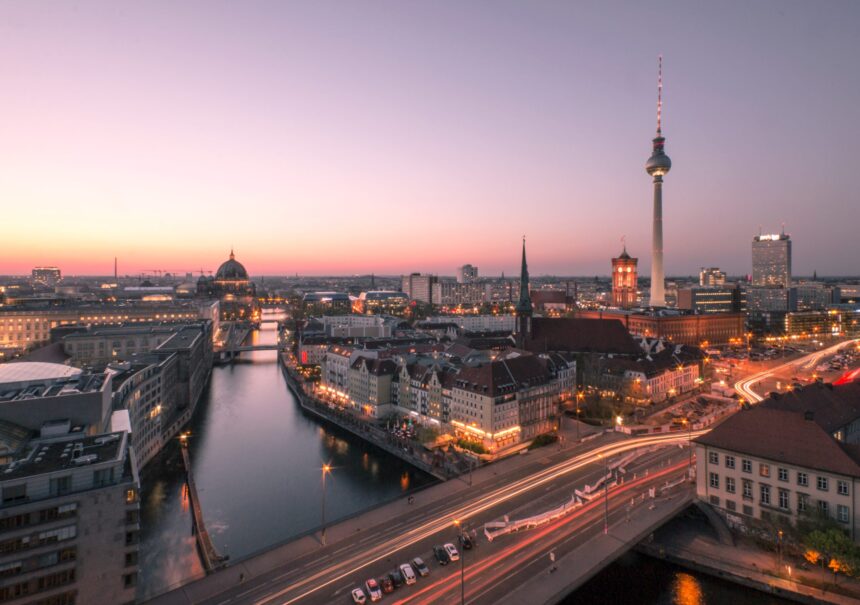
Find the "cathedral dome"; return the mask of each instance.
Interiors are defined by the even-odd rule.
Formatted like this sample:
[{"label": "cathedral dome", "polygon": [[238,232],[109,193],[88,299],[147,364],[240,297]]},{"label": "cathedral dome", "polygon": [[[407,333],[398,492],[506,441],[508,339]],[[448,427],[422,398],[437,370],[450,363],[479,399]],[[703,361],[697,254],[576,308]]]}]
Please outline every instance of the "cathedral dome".
[{"label": "cathedral dome", "polygon": [[230,280],[234,281],[243,280],[248,280],[248,276],[247,272],[242,264],[235,260],[234,252],[231,250],[229,259],[222,264],[218,269],[216,275],[216,280]]}]

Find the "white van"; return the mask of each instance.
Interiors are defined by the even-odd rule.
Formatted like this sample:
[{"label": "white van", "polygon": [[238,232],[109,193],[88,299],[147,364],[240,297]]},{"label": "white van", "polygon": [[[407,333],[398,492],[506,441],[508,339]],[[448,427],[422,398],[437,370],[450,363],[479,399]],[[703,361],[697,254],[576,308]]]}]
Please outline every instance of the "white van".
[{"label": "white van", "polygon": [[416,577],[415,573],[412,568],[408,563],[401,564],[399,568],[404,578],[406,584],[409,585],[416,583]]}]

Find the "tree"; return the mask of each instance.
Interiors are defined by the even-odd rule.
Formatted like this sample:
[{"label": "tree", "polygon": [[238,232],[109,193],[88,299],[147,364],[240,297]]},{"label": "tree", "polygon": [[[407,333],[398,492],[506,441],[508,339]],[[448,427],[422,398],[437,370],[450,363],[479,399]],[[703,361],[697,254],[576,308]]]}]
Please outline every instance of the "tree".
[{"label": "tree", "polygon": [[860,553],[851,539],[840,528],[830,527],[832,528],[814,530],[807,534],[804,545],[806,549],[805,558],[812,563],[826,564],[834,572],[834,583],[836,582],[838,573],[842,573],[847,575],[852,574],[858,569],[858,561],[860,561]]}]

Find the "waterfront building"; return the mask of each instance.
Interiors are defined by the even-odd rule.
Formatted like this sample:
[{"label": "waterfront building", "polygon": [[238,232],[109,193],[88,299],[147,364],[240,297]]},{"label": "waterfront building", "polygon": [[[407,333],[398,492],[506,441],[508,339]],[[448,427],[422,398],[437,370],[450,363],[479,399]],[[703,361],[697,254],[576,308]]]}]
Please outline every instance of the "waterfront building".
[{"label": "waterfront building", "polygon": [[790,236],[783,233],[777,234],[768,234],[755,236],[752,243],[752,286],[787,288],[791,286],[791,267],[792,261]]},{"label": "waterfront building", "polygon": [[639,259],[630,257],[626,250],[625,245],[620,256],[612,259],[612,306],[626,309],[637,306],[638,301],[638,275],[637,268]]},{"label": "waterfront building", "polygon": [[[131,604],[135,602],[138,569],[139,519],[139,477],[127,431],[116,431],[95,435],[73,430],[67,420],[62,426],[55,423],[44,427],[39,437],[25,440],[0,468],[0,571],[0,599],[5,603],[36,605],[64,605],[91,603]],[[4,442],[8,441],[9,427],[4,424]]]},{"label": "waterfront building", "polygon": [[62,278],[61,271],[58,267],[36,267],[32,269],[31,278],[33,283],[52,288],[60,282]]},{"label": "waterfront building", "polygon": [[699,285],[703,287],[715,287],[724,286],[726,282],[726,273],[715,267],[706,268],[702,266],[699,276]]},{"label": "waterfront building", "polygon": [[746,313],[746,292],[737,286],[730,287],[710,286],[703,287],[680,288],[677,292],[677,308],[686,311],[696,314],[725,313]]},{"label": "waterfront building", "polygon": [[371,314],[386,314],[402,316],[408,308],[410,300],[408,295],[403,292],[380,290],[363,291],[358,298],[353,303],[353,308],[356,313]]},{"label": "waterfront building", "polygon": [[390,359],[373,359],[358,355],[349,368],[349,395],[352,405],[360,409],[363,414],[375,418],[387,416],[392,410],[392,380],[397,372],[397,364]]},{"label": "waterfront building", "polygon": [[468,264],[466,264],[458,268],[457,273],[457,282],[463,284],[474,282],[478,279],[478,267]]},{"label": "waterfront building", "polygon": [[696,439],[696,496],[722,514],[732,526],[744,528],[765,524],[772,527],[784,522],[796,523],[804,515],[819,515],[838,523],[855,541],[860,540],[860,517],[856,504],[860,494],[860,381],[840,386],[818,383],[787,393],[774,395],[757,405],[734,414],[705,434]]},{"label": "waterfront building", "polygon": [[658,79],[657,124],[656,136],[652,142],[652,154],[646,163],[646,172],[653,177],[653,213],[652,236],[652,260],[649,307],[664,307],[666,303],[664,290],[665,284],[663,257],[662,193],[663,178],[671,169],[671,161],[664,151],[665,139],[662,135],[661,121],[662,111],[662,55],[659,60]]},{"label": "waterfront building", "polygon": [[401,281],[401,290],[409,299],[430,304],[437,302],[433,298],[433,285],[438,283],[438,277],[431,275],[422,275],[419,273],[413,273],[409,275],[402,276]]},{"label": "waterfront building", "polygon": [[131,359],[135,354],[151,352],[173,336],[182,324],[126,324],[128,325],[83,327],[61,338],[64,353],[69,357],[69,363],[78,366],[100,364]]},{"label": "waterfront building", "polygon": [[62,364],[39,362],[0,363],[0,421],[17,425],[29,431],[39,431],[47,423],[61,419],[83,429],[87,434],[96,434],[107,430],[111,415],[112,371],[94,372],[85,371]]},{"label": "waterfront building", "polygon": [[214,277],[201,275],[197,284],[197,295],[204,298],[217,298],[220,302],[220,309],[221,319],[227,321],[244,321],[257,322],[260,317],[260,310],[256,295],[256,285],[250,281],[249,276],[244,266],[236,260],[234,252],[231,250],[228,260],[220,265]]}]

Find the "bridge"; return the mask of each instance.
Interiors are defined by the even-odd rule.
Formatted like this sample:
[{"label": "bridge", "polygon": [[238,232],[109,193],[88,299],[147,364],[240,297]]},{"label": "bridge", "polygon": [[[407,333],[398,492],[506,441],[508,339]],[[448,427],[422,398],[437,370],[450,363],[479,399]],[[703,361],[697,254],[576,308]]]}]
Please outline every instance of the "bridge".
[{"label": "bridge", "polygon": [[[430,576],[409,587],[399,588],[394,596],[402,604],[460,603],[461,592],[470,603],[525,602],[552,603],[585,581],[693,501],[693,487],[687,478],[690,462],[686,434],[627,437],[610,432],[589,443],[565,449],[549,446],[476,469],[472,486],[465,478],[446,481],[414,493],[414,505],[403,497],[326,528],[327,545],[322,547],[316,531],[268,550],[152,600],[154,604],[179,605],[188,603],[281,605],[346,602],[353,587],[362,585],[367,578],[378,577],[418,555],[431,567]],[[463,553],[462,565],[438,566],[432,556],[432,545],[454,542],[461,527],[476,537],[476,547]],[[524,518],[539,518],[577,497],[579,503],[566,514],[489,540],[484,529]],[[529,584],[541,587],[541,598],[510,600],[511,594]],[[546,582],[551,564],[570,569]]]}]

